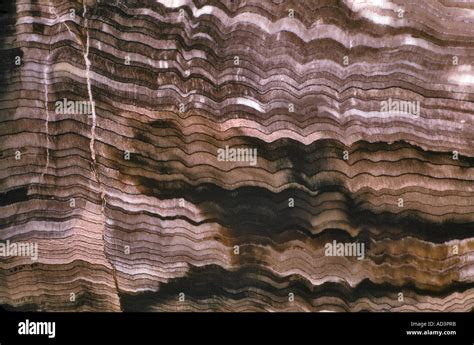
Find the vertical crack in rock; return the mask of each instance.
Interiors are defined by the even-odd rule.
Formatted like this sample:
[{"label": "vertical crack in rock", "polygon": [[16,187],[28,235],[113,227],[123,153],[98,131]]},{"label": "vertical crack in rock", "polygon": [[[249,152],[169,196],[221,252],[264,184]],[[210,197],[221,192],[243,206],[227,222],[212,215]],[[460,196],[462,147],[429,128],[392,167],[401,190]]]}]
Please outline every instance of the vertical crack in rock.
[{"label": "vertical crack in rock", "polygon": [[92,162],[91,162],[93,173],[99,189],[101,202],[101,210],[103,217],[103,227],[102,232],[103,252],[105,257],[111,267],[117,295],[119,295],[119,287],[116,273],[116,269],[109,257],[106,251],[106,241],[105,236],[107,220],[106,211],[106,207],[107,203],[105,190],[100,181],[94,145],[95,144],[95,140],[96,120],[97,122],[95,103],[93,98],[91,82],[91,62],[89,58],[90,46],[90,39],[87,14],[87,7],[84,1],[83,6],[83,14],[85,34],[86,36],[85,50],[83,54],[86,69],[85,73],[86,77],[88,95],[91,108],[91,115],[92,123],[91,128],[90,149]]},{"label": "vertical crack in rock", "polygon": [[90,145],[91,157],[94,169],[95,171],[96,160],[94,146],[95,139],[96,119],[95,103],[94,102],[92,92],[90,71],[91,67],[91,62],[89,58],[90,39],[88,27],[88,20],[86,16],[87,8],[85,2],[83,5],[83,12],[84,26],[86,37],[85,51],[83,54],[85,62],[86,71],[85,73],[86,77],[88,94],[91,105],[92,116],[91,117],[92,120]]},{"label": "vertical crack in rock", "polygon": [[[56,20],[59,20],[60,18],[57,13],[57,11],[54,5],[53,5],[50,0],[48,4],[49,4],[50,11],[53,15],[54,14]],[[66,28],[72,37],[76,40],[77,40],[77,36],[73,34],[70,28],[66,22],[65,21],[61,21],[61,24],[64,24]],[[51,38],[50,36],[50,40],[51,42]]]}]

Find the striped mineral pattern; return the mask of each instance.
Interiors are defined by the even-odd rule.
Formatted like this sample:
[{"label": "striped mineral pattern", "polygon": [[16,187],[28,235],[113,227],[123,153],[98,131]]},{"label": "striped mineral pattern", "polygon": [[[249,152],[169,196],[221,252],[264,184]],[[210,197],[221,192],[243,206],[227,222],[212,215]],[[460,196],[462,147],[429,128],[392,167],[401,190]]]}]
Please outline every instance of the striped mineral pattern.
[{"label": "striped mineral pattern", "polygon": [[2,0],[0,16],[0,305],[9,310],[75,311],[474,311],[474,2],[442,0],[56,0]]}]

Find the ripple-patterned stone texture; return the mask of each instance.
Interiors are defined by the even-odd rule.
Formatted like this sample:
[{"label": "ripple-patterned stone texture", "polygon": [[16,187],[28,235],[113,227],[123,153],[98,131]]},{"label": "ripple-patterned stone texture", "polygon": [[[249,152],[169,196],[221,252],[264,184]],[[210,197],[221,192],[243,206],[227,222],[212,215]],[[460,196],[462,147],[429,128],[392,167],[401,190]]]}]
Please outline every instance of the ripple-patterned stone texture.
[{"label": "ripple-patterned stone texture", "polygon": [[0,305],[11,310],[62,311],[474,311],[474,3],[469,1],[429,0],[37,0],[3,0],[0,10]]}]

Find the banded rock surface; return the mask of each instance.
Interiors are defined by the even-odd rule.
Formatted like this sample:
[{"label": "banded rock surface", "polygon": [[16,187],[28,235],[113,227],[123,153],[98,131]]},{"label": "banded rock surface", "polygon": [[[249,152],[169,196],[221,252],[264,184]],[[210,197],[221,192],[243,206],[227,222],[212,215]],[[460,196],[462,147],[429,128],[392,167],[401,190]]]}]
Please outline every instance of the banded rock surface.
[{"label": "banded rock surface", "polygon": [[[0,49],[3,57],[0,100],[0,240],[9,251],[14,243],[37,245],[37,260],[25,254],[0,256],[0,305],[13,310],[87,311],[473,311],[474,302],[474,4],[443,0],[291,0],[186,1],[18,0],[2,4]],[[352,244],[363,251],[330,256],[328,250],[334,244]]]}]

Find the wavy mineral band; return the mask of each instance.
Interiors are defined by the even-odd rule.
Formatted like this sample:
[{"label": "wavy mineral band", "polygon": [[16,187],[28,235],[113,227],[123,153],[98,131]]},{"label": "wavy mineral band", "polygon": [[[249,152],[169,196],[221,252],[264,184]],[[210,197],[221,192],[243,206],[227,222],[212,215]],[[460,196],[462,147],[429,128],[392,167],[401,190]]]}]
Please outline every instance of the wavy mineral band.
[{"label": "wavy mineral band", "polygon": [[[11,310],[84,311],[348,311],[473,311],[474,299],[474,4],[468,1],[409,0],[284,0],[208,1],[18,0],[2,5],[0,44],[2,58],[0,90],[0,250],[0,305]],[[10,250],[13,243],[35,244],[14,253]]]}]

